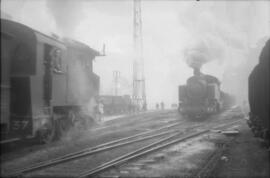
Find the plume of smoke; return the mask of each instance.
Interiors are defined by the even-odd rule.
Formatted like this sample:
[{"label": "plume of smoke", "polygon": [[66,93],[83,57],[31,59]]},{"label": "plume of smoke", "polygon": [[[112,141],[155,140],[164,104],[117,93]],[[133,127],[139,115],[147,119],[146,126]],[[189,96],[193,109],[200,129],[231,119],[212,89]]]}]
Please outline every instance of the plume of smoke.
[{"label": "plume of smoke", "polygon": [[186,62],[191,68],[195,68],[200,69],[202,66],[203,65],[211,61],[216,60],[222,61],[224,57],[224,50],[222,42],[217,38],[213,36],[210,36],[202,40],[195,42],[195,43],[184,50],[184,54]]},{"label": "plume of smoke", "polygon": [[7,19],[21,23],[45,34],[50,35],[51,32],[55,32],[53,33],[58,34],[60,33],[54,22],[54,19],[49,12],[49,11],[47,7],[47,0],[30,1],[28,0],[2,0],[1,3],[1,18],[6,19]]},{"label": "plume of smoke", "polygon": [[48,8],[55,20],[57,26],[65,36],[72,36],[81,19],[83,19],[85,15],[83,9],[83,3],[82,1],[64,0],[47,0],[46,4]]},{"label": "plume of smoke", "polygon": [[[90,95],[95,91],[94,87],[90,81],[89,76],[90,78],[88,66],[84,66],[85,64],[81,62],[83,61],[88,57],[83,54],[82,54],[75,50],[71,50],[74,54],[69,56],[71,57],[72,63],[72,67],[69,67],[69,82],[70,84],[68,90],[69,88],[69,102],[73,103],[75,105],[84,106],[80,109],[82,109],[82,114],[89,117],[94,118],[94,107],[96,103],[94,97]],[[82,56],[79,59],[78,56]]]},{"label": "plume of smoke", "polygon": [[[238,23],[234,23],[228,16],[229,11],[226,7],[226,3],[221,6],[214,4],[209,3],[206,7],[200,10],[200,6],[191,6],[198,11],[192,10],[188,9],[184,17],[188,16],[188,18],[181,19],[182,24],[187,28],[192,36],[193,40],[195,41],[195,45],[188,45],[185,51],[185,60],[190,67],[194,67],[192,65],[193,63],[199,67],[211,61],[216,61],[219,66],[224,66],[224,68],[232,64],[239,62],[243,59],[243,56],[238,56],[243,54],[246,47],[247,38],[244,32],[240,28]],[[191,53],[186,51],[193,51]]]},{"label": "plume of smoke", "polygon": [[208,57],[209,50],[205,44],[206,43],[201,43],[197,44],[193,47],[186,49],[185,54],[186,61],[189,66],[193,68],[196,68],[200,69],[202,65],[206,63],[206,62],[210,60]]},{"label": "plume of smoke", "polygon": [[[265,7],[266,3],[264,4],[241,3],[237,4],[224,2],[222,5],[208,3],[209,6],[204,9],[198,10],[199,7],[193,7],[195,10],[188,9],[184,17],[188,16],[190,18],[182,19],[182,25],[186,26],[192,35],[198,46],[204,46],[199,48],[195,45],[189,45],[187,49],[193,49],[191,55],[185,55],[185,60],[192,68],[194,64],[200,67],[205,64],[211,61],[215,61],[218,63],[213,63],[204,67],[208,74],[210,71],[212,75],[218,75],[222,83],[221,87],[224,91],[234,95],[237,97],[238,102],[240,102],[247,99],[247,77],[258,59],[258,51],[253,49],[252,45],[259,39],[265,35],[270,36],[268,31],[267,35],[263,33],[267,26],[267,20],[269,23],[269,15],[267,18],[266,14],[270,12]],[[248,15],[252,12],[255,12],[250,16]],[[239,11],[240,8],[245,10]],[[201,60],[197,60],[198,57]]]}]

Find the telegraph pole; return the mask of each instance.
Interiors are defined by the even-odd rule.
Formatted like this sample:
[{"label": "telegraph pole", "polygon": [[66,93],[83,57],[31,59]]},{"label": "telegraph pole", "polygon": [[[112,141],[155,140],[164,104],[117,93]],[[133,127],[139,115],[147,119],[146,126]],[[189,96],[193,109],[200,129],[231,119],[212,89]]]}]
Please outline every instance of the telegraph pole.
[{"label": "telegraph pole", "polygon": [[114,95],[117,96],[118,96],[119,81],[120,76],[120,72],[118,71],[113,71],[113,75],[114,85]]},{"label": "telegraph pole", "polygon": [[141,0],[134,0],[134,17],[133,21],[134,25],[133,33],[134,43],[134,51],[133,72],[133,100],[134,104],[138,107],[139,110],[146,109],[146,102],[145,85],[144,70],[143,51],[142,30],[141,9]]}]

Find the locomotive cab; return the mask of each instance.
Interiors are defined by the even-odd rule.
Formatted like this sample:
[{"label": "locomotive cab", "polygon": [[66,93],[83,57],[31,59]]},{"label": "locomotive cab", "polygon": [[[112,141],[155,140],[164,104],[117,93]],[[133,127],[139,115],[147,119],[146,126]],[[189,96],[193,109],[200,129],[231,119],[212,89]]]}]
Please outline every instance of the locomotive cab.
[{"label": "locomotive cab", "polygon": [[[85,111],[90,117],[94,117],[93,110],[95,103],[93,99],[99,95],[99,77],[93,73],[92,66],[92,62],[96,56],[101,54],[86,45],[75,41],[61,41],[52,37],[45,35],[17,22],[1,19],[1,102],[1,144],[17,139],[39,136],[40,140],[46,142],[52,141],[57,133],[61,133],[63,129],[65,130],[67,125],[71,126],[70,122],[74,117],[74,110],[79,111]],[[77,118],[81,118],[81,115],[77,115]]]},{"label": "locomotive cab", "polygon": [[30,80],[31,76],[35,75],[36,69],[35,64],[36,66],[35,55],[36,57],[35,37],[34,33],[31,33],[28,28],[20,24],[1,19],[1,88],[1,129],[2,131],[1,136],[1,140],[6,139],[14,137],[30,135],[32,134],[32,120],[31,116],[32,112],[31,104],[30,87]]},{"label": "locomotive cab", "polygon": [[5,133],[1,134],[6,136],[0,140],[5,140],[12,138],[30,137],[35,136],[36,132],[49,121],[50,109],[50,103],[52,96],[52,68],[54,61],[50,53],[54,48],[64,49],[63,45],[55,40],[40,33],[24,25],[7,20],[0,19],[2,24],[1,31],[1,78],[1,100],[1,127]]}]

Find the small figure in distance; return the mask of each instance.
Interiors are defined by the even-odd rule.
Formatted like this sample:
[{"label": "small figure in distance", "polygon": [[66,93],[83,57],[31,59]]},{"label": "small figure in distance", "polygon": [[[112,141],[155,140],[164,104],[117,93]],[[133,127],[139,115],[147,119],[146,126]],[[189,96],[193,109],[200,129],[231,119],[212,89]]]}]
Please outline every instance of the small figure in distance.
[{"label": "small figure in distance", "polygon": [[95,109],[97,120],[99,123],[103,120],[102,119],[104,112],[104,108],[103,110],[104,107],[100,99],[99,101],[98,99],[96,107],[95,108]]},{"label": "small figure in distance", "polygon": [[158,111],[159,107],[159,104],[157,102],[156,104],[156,108]]},{"label": "small figure in distance", "polygon": [[161,105],[161,109],[164,110],[164,102],[163,101],[159,104]]},{"label": "small figure in distance", "polygon": [[144,102],[143,107],[143,111],[146,111],[147,110],[147,106],[146,102]]},{"label": "small figure in distance", "polygon": [[99,104],[99,108],[98,106],[99,110],[100,118],[99,120],[102,121],[102,119],[104,112],[104,106],[102,102],[100,100]]},{"label": "small figure in distance", "polygon": [[128,114],[131,114],[133,111],[133,106],[131,102],[128,104]]}]

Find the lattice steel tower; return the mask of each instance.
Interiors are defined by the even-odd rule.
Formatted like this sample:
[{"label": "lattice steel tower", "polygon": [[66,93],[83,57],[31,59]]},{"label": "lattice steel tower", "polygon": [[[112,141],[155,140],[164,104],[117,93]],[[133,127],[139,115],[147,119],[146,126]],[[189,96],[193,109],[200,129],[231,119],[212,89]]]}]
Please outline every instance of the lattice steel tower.
[{"label": "lattice steel tower", "polygon": [[141,0],[134,0],[134,20],[133,18],[134,26],[133,36],[134,40],[134,51],[133,72],[133,100],[135,104],[139,107],[139,111],[145,109],[146,111],[146,102],[145,87],[144,68],[143,51],[142,30],[141,9]]}]

